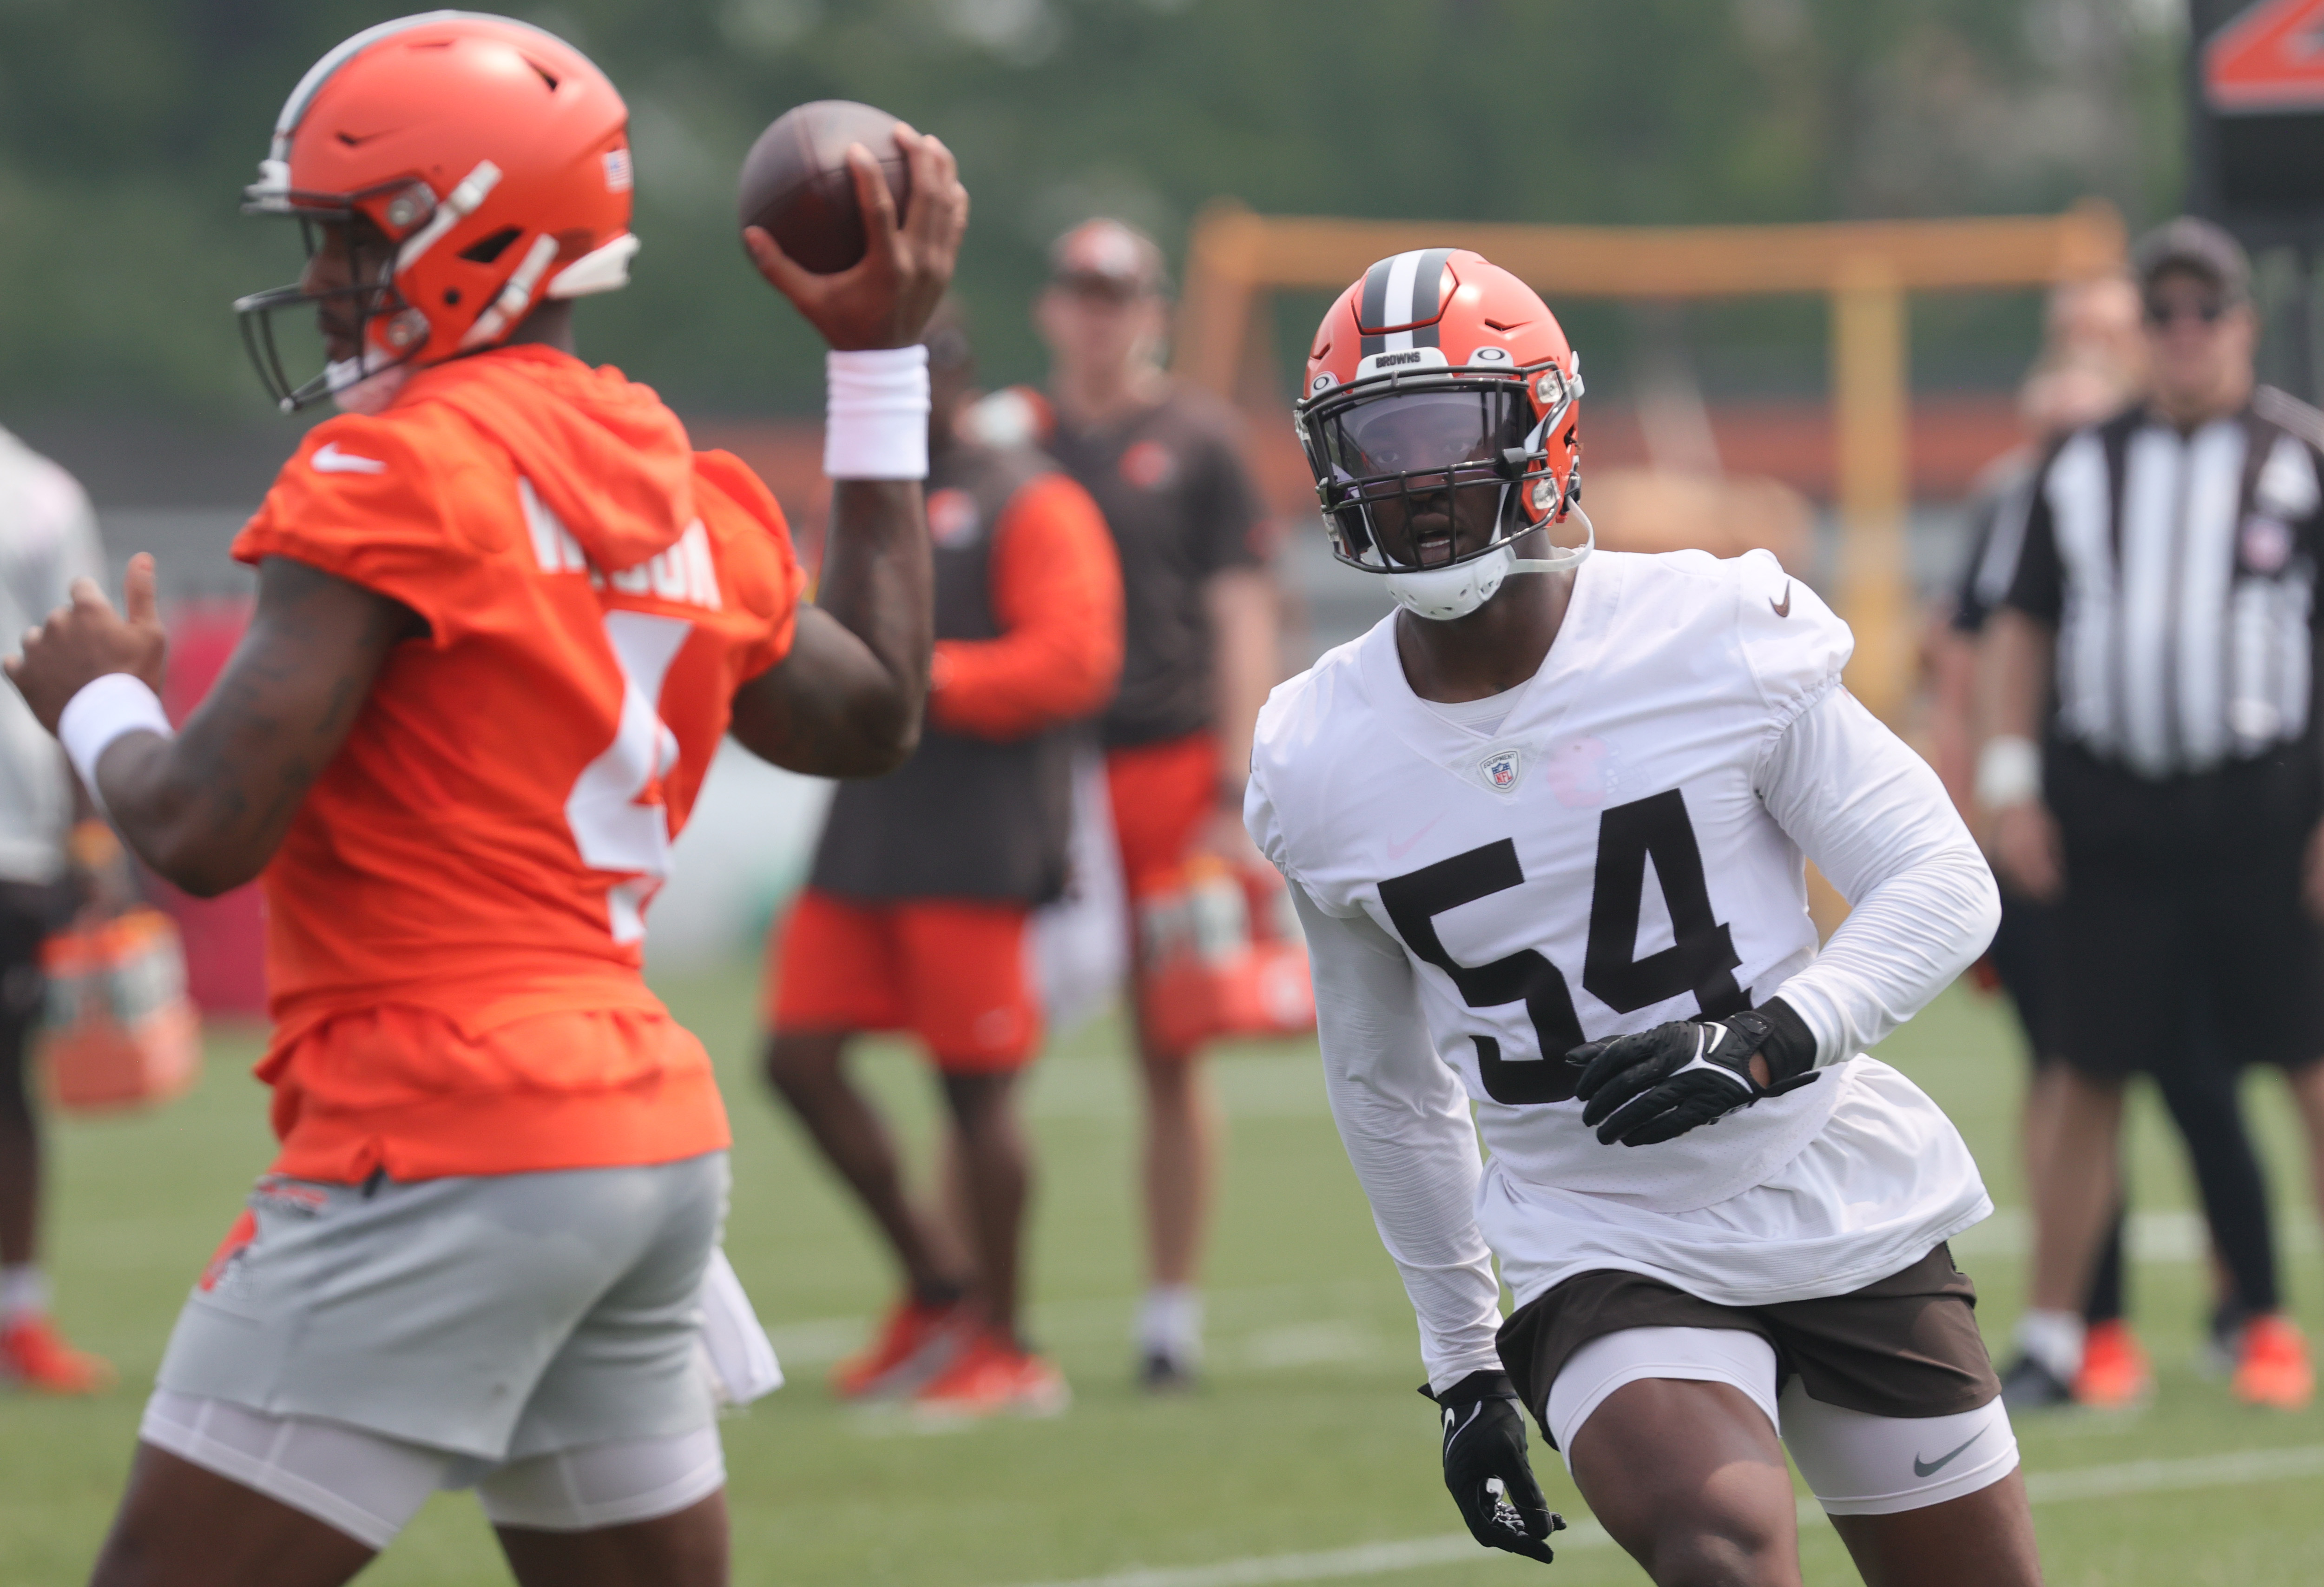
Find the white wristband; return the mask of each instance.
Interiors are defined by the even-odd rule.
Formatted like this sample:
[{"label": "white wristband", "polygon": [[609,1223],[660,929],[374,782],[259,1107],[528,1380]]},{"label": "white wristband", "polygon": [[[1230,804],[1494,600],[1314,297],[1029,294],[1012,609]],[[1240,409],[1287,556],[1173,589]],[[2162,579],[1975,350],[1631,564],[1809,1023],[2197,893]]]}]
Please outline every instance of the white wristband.
[{"label": "white wristband", "polygon": [[78,690],[67,704],[59,718],[57,734],[88,794],[101,810],[105,807],[96,770],[105,752],[119,738],[131,733],[152,732],[168,739],[173,731],[159,697],[145,682],[128,673],[106,673],[97,678]]},{"label": "white wristband", "polygon": [[2040,746],[2028,737],[2004,734],[1987,741],[1979,753],[1974,790],[1978,804],[1991,812],[2040,799],[2042,789],[2042,758]]},{"label": "white wristband", "polygon": [[826,360],[827,388],[824,471],[832,479],[924,479],[927,473],[927,431],[931,402],[925,345],[899,348],[827,352]]}]

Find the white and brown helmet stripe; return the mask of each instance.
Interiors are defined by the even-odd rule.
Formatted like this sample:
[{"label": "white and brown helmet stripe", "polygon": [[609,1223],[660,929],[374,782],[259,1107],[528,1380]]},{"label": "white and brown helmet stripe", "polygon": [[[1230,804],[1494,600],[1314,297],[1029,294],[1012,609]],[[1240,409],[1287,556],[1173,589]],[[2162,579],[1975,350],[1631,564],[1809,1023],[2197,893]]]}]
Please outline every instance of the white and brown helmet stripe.
[{"label": "white and brown helmet stripe", "polygon": [[1445,247],[1407,251],[1379,261],[1367,271],[1357,305],[1361,355],[1439,345],[1438,322],[1455,282],[1444,267],[1452,250]]}]

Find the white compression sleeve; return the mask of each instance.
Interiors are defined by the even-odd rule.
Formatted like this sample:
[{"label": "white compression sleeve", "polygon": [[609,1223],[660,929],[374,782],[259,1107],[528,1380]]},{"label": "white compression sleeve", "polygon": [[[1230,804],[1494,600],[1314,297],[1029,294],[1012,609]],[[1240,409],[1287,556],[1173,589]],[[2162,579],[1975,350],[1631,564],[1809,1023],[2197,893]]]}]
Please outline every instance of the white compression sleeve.
[{"label": "white compression sleeve", "polygon": [[1865,1051],[1907,1020],[1970,964],[1988,944],[1999,918],[1999,898],[1991,872],[1931,767],[1842,688],[1835,687],[1795,719],[1766,755],[1755,782],[1770,814],[1850,904],[1852,911],[1813,962],[1776,991],[1818,1038],[1818,1064],[1833,1064]]},{"label": "white compression sleeve", "polygon": [[1402,947],[1367,918],[1340,918],[1326,914],[1295,881],[1290,889],[1309,949],[1327,1093],[1335,1124],[1417,1315],[1424,1360],[1432,1386],[1442,1390],[1475,1370],[1501,1369],[1494,1338],[1499,1324],[1499,1287],[1474,1211],[1482,1163],[1465,1093],[1455,1075],[1437,1057],[1418,1006],[1410,963]]},{"label": "white compression sleeve", "polygon": [[140,1423],[140,1440],[329,1525],[375,1552],[387,1546],[437,1489],[453,1460],[447,1454],[346,1425],[275,1415],[225,1401],[156,1389]]}]

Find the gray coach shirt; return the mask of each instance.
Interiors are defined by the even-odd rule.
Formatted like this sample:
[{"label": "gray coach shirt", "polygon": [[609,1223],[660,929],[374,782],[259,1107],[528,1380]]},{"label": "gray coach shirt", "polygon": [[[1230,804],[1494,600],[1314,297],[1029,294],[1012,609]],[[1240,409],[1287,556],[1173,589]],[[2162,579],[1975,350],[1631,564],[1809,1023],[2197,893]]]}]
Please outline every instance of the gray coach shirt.
[{"label": "gray coach shirt", "polygon": [[[63,603],[75,577],[102,576],[103,557],[91,507],[78,484],[60,467],[30,450],[6,430],[0,430],[0,649],[14,653],[25,631]],[[71,815],[71,787],[65,756],[13,687],[0,683],[0,882],[43,883],[56,879],[65,868],[62,839]]]}]

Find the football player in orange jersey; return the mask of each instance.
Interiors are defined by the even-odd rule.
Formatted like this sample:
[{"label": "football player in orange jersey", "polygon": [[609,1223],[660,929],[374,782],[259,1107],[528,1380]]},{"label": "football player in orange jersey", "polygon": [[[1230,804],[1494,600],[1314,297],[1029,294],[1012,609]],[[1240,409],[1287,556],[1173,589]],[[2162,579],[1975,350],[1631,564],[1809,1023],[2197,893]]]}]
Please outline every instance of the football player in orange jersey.
[{"label": "football player in orange jersey", "polygon": [[[912,198],[899,218],[867,152],[850,151],[871,244],[854,268],[811,276],[754,228],[745,238],[758,266],[830,342],[832,534],[816,605],[798,605],[802,579],[772,496],[731,456],[697,452],[653,392],[573,355],[570,299],[622,284],[632,177],[622,99],[586,58],[545,32],[503,19],[445,11],[372,28],[324,57],[284,106],[251,208],[300,217],[313,245],[300,286],[243,301],[254,354],[288,408],[330,394],[349,411],[311,429],[235,547],[259,571],[254,621],[212,694],[174,735],[155,698],[163,650],[150,558],[132,560],[121,614],[86,580],[7,669],[135,851],[173,882],[205,896],[264,876],[274,1036],[263,1065],[281,1150],[187,1302],[161,1368],[124,1504],[95,1571],[97,1582],[317,1586],[351,1578],[438,1486],[475,1486],[521,1582],[721,1583],[728,1543],[712,1386],[694,1362],[725,1196],[727,1127],[706,1055],[642,984],[642,914],[723,734],[794,770],[873,775],[902,762],[918,737],[931,646],[922,325],[947,282],[968,204],[942,144],[901,129]],[[283,379],[265,316],[292,305],[319,319],[330,366],[301,387]]]}]

